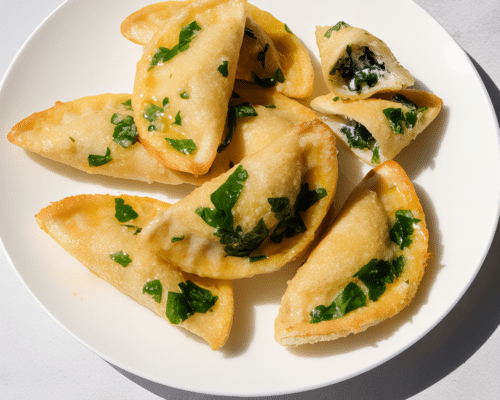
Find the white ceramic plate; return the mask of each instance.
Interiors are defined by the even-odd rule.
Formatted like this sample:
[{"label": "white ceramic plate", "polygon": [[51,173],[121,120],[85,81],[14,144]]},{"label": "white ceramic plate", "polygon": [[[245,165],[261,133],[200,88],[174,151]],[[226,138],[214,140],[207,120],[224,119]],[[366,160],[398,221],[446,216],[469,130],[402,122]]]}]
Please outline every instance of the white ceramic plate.
[{"label": "white ceramic plate", "polygon": [[[489,98],[475,70],[466,55],[440,26],[418,6],[409,0],[296,1],[253,1],[255,5],[272,13],[291,28],[310,50],[316,73],[314,96],[326,93],[320,70],[314,35],[315,25],[331,25],[341,20],[366,29],[386,42],[399,60],[416,77],[417,85],[443,97],[444,109],[432,126],[396,158],[413,181],[426,213],[431,237],[429,250],[434,254],[416,298],[411,306],[395,317],[361,334],[332,342],[286,349],[273,340],[273,324],[286,283],[294,275],[294,268],[289,267],[270,275],[235,282],[235,320],[229,340],[220,351],[214,352],[202,341],[160,319],[92,274],[38,228],[33,215],[52,202],[74,194],[99,193],[148,195],[167,201],[177,201],[193,188],[138,183],[89,175],[21,150],[7,142],[6,134],[14,124],[34,112],[51,107],[56,100],[69,101],[83,96],[111,92],[131,92],[136,64],[142,49],[120,36],[119,25],[126,16],[151,2],[136,0],[70,0],[52,14],[27,41],[11,65],[1,87],[0,106],[2,141],[0,148],[0,210],[0,238],[7,256],[28,288],[46,310],[71,334],[109,362],[140,376],[165,385],[197,392],[225,395],[254,396],[296,392],[328,385],[354,376],[381,364],[413,344],[438,323],[458,301],[476,275],[488,250],[497,225],[500,200],[500,173],[498,127]],[[368,169],[340,148],[340,177],[336,205],[340,204]]]}]

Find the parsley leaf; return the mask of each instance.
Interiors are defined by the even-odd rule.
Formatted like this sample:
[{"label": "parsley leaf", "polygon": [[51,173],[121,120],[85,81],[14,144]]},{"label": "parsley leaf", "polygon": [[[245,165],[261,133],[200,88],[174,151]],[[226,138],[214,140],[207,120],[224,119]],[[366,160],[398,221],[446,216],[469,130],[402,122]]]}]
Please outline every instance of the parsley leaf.
[{"label": "parsley leaf", "polygon": [[171,239],[171,243],[174,243],[178,241],[182,241],[185,237],[186,236],[180,236],[178,237],[172,237]]},{"label": "parsley leaf", "polygon": [[128,99],[128,100],[120,104],[124,105],[127,110],[133,110],[132,107],[131,99]]},{"label": "parsley leaf", "polygon": [[156,279],[157,280],[147,281],[143,288],[142,293],[144,294],[146,293],[152,296],[152,297],[157,303],[161,303],[162,293],[163,289],[160,281]]},{"label": "parsley leaf", "polygon": [[398,258],[391,261],[373,259],[359,270],[354,276],[359,278],[367,287],[370,300],[375,301],[386,291],[386,284],[393,282],[394,278],[399,276],[402,272],[405,261],[402,255]]},{"label": "parsley leaf", "polygon": [[109,147],[108,146],[105,155],[97,155],[91,154],[88,156],[88,160],[89,166],[100,166],[108,163],[113,160],[112,159],[111,155],[111,151]]},{"label": "parsley leaf", "polygon": [[136,235],[142,231],[142,228],[134,225],[123,224],[125,225],[121,225],[124,226],[130,229],[135,229],[134,235]]},{"label": "parsley leaf", "polygon": [[261,63],[263,68],[265,68],[265,59],[266,53],[270,47],[268,43],[266,43],[264,48],[263,51],[259,52],[257,55],[257,60]]},{"label": "parsley leaf", "polygon": [[184,154],[188,155],[194,153],[197,149],[197,147],[195,143],[192,139],[177,139],[165,138],[170,145],[176,150]]},{"label": "parsley leaf", "polygon": [[218,299],[218,296],[212,295],[211,291],[200,287],[189,280],[186,282],[179,282],[179,288],[181,289],[181,293],[175,292],[168,292],[166,311],[166,316],[172,324],[178,324],[185,320],[197,312],[201,313],[205,313],[213,307]]},{"label": "parsley leaf", "polygon": [[354,283],[350,282],[343,290],[341,293],[336,296],[332,303],[328,306],[321,305],[314,308],[310,314],[311,318],[310,323],[318,323],[323,321],[327,321],[339,318],[358,308],[366,306],[366,296],[360,287]]},{"label": "parsley leaf", "polygon": [[403,125],[404,120],[405,122],[405,117],[403,112],[401,108],[387,108],[382,111],[389,122],[391,130],[397,134],[404,134]]},{"label": "parsley leaf", "polygon": [[167,62],[177,55],[178,53],[186,51],[189,47],[191,41],[202,29],[195,20],[193,22],[187,25],[182,28],[179,34],[179,43],[170,49],[163,47],[159,47],[154,55],[153,55],[149,69],[150,70],[154,67],[160,62],[164,63]]},{"label": "parsley leaf", "polygon": [[132,261],[132,260],[129,255],[120,250],[121,251],[115,252],[117,253],[110,254],[110,258],[114,261],[121,265],[123,267],[127,267]]},{"label": "parsley leaf", "polygon": [[183,99],[188,99],[190,98],[189,94],[186,93],[188,92],[183,91],[185,92],[180,93],[180,97]]},{"label": "parsley leaf", "polygon": [[115,198],[115,216],[119,222],[120,222],[124,223],[129,221],[138,217],[138,215],[133,209],[130,205],[126,204],[125,203],[123,199],[119,198]]},{"label": "parsley leaf", "polygon": [[248,28],[245,27],[244,32],[244,34],[254,39],[257,39],[257,37],[253,31],[252,29]]},{"label": "parsley leaf", "polygon": [[272,76],[267,78],[261,78],[258,76],[253,72],[252,71],[252,76],[254,80],[255,83],[260,86],[266,88],[270,88],[275,86],[277,82],[283,83],[285,80],[285,78],[281,69],[282,68],[278,68]]},{"label": "parsley leaf", "polygon": [[135,143],[138,136],[138,133],[134,122],[134,118],[129,115],[124,117],[115,112],[110,120],[112,124],[116,125],[114,130],[113,137],[113,141],[125,148],[126,148]]},{"label": "parsley leaf", "polygon": [[287,24],[284,24],[284,28],[286,32],[291,33],[293,33],[289,27],[288,28]]},{"label": "parsley leaf", "polygon": [[413,223],[417,223],[421,220],[414,218],[410,210],[399,210],[395,212],[396,221],[390,231],[390,239],[399,246],[401,250],[409,246],[412,242],[411,236],[414,232]]},{"label": "parsley leaf", "polygon": [[338,23],[330,28],[325,32],[324,37],[329,38],[331,37],[331,35],[334,31],[338,31],[342,28],[345,27],[349,27],[350,25],[342,21],[339,21]]},{"label": "parsley leaf", "polygon": [[223,61],[223,63],[218,67],[218,71],[222,74],[223,77],[228,77],[228,61]]},{"label": "parsley leaf", "polygon": [[[154,104],[150,104],[143,114],[143,117],[151,123],[148,127],[148,131],[158,130],[154,124],[154,123],[159,116],[163,116],[164,114],[164,108],[158,106]],[[163,101],[165,104],[165,99],[167,99],[167,103],[169,98],[165,98]]]},{"label": "parsley leaf", "polygon": [[237,105],[230,105],[228,109],[227,120],[227,129],[228,131],[225,138],[219,146],[217,151],[220,153],[228,147],[232,139],[232,137],[236,128],[236,123],[238,118],[246,117],[251,116],[258,116],[256,109],[247,102]]},{"label": "parsley leaf", "polygon": [[182,121],[180,113],[180,110],[179,110],[175,117],[174,122],[171,124],[176,125],[182,126],[180,125],[182,125]]}]

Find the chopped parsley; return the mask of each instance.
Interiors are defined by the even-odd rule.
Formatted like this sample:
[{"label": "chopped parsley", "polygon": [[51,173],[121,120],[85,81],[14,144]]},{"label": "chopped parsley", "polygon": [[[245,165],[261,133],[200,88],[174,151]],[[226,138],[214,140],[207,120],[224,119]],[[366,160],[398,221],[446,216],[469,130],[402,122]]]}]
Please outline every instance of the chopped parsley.
[{"label": "chopped parsley", "polygon": [[191,41],[202,29],[195,20],[182,28],[179,34],[179,43],[170,49],[163,47],[159,47],[154,55],[153,55],[149,69],[150,70],[158,64],[167,62],[177,55],[178,53],[186,51],[189,47]]},{"label": "chopped parsley", "polygon": [[[156,125],[154,124],[158,117],[163,116],[164,114],[164,108],[158,106],[154,104],[150,104],[143,114],[143,117],[151,123],[148,127],[148,131],[150,131],[157,130]],[[168,103],[168,97],[167,99],[166,97],[167,101]],[[165,102],[165,99],[162,101]]]},{"label": "chopped parsley", "polygon": [[178,241],[182,241],[185,237],[186,236],[179,236],[177,237],[172,237],[171,239],[171,243],[174,243]]},{"label": "chopped parsley", "polygon": [[244,117],[254,116],[258,116],[256,109],[247,102],[244,103],[228,107],[227,122],[227,129],[228,131],[225,138],[219,146],[217,151],[220,153],[227,148],[231,141],[235,130],[236,126],[237,119]]},{"label": "chopped parsley", "polygon": [[188,93],[184,91],[185,92],[180,93],[180,97],[183,99],[189,99],[190,97]]},{"label": "chopped parsley", "polygon": [[143,288],[142,293],[151,295],[154,300],[158,303],[162,302],[161,301],[163,288],[161,283],[158,279],[150,281],[147,281]]},{"label": "chopped parsley", "polygon": [[403,255],[391,261],[373,259],[359,270],[354,276],[359,278],[361,282],[365,284],[368,289],[368,295],[370,300],[377,301],[381,295],[386,291],[386,284],[393,282],[394,278],[399,276],[402,272],[405,261]]},{"label": "chopped parsley", "polygon": [[351,26],[350,25],[342,21],[339,21],[338,23],[330,28],[325,32],[324,37],[328,38],[329,39],[334,31],[338,31],[342,28],[347,27]]},{"label": "chopped parsley", "polygon": [[268,258],[266,257],[268,256],[262,255],[257,255],[259,256],[255,256],[249,257],[249,260],[251,263],[260,261]]},{"label": "chopped parsley", "polygon": [[136,219],[138,216],[137,212],[135,212],[131,206],[127,204],[125,204],[124,200],[120,198],[115,198],[115,216],[119,222],[125,223],[133,219]]},{"label": "chopped parsley", "polygon": [[270,239],[276,243],[281,243],[283,237],[288,238],[295,236],[306,231],[306,227],[299,212],[304,212],[319,200],[327,195],[326,189],[320,188],[313,190],[309,190],[309,184],[303,183],[292,208],[289,197],[268,198],[271,209],[279,223],[271,234]]},{"label": "chopped parsley", "polygon": [[402,108],[387,108],[382,111],[389,122],[391,130],[397,134],[404,134],[403,125],[404,120],[405,122],[405,117]]},{"label": "chopped parsley", "polygon": [[186,282],[180,282],[179,285],[181,292],[168,292],[166,311],[166,315],[169,321],[173,324],[179,324],[197,312],[201,313],[205,313],[211,309],[215,304],[219,296],[212,295],[211,291],[200,287],[189,280]]},{"label": "chopped parsley", "polygon": [[70,136],[69,138],[74,144],[75,140],[74,138]]},{"label": "chopped parsley", "polygon": [[421,220],[414,218],[410,210],[399,210],[395,212],[396,221],[390,231],[390,239],[399,246],[401,250],[409,246],[412,242],[411,236],[414,232],[413,223],[417,223]]},{"label": "chopped parsley", "polygon": [[354,283],[350,282],[343,290],[340,294],[338,294],[329,306],[320,305],[313,309],[309,316],[311,316],[310,323],[318,323],[324,321],[330,321],[342,317],[348,313],[358,308],[366,306],[366,296],[360,287]]},{"label": "chopped parsley", "polygon": [[253,31],[252,29],[248,28],[245,27],[244,32],[245,35],[250,37],[254,39],[257,39],[257,37]]},{"label": "chopped parsley", "polygon": [[403,121],[407,129],[412,129],[415,125],[418,119],[419,112],[420,113],[427,111],[427,107],[418,107],[416,103],[408,99],[402,94],[397,94],[392,97],[392,101],[399,103],[405,106],[409,109],[405,114],[401,108],[388,108],[383,110],[384,114],[388,120],[391,128],[396,134],[403,134]]},{"label": "chopped parsley", "polygon": [[218,71],[221,73],[223,77],[228,77],[228,72],[229,74],[228,67],[228,61],[223,61],[223,63],[218,67]]},{"label": "chopped parsley", "polygon": [[340,98],[341,97],[337,96],[333,98],[334,103],[335,102],[339,100]]},{"label": "chopped parsley", "polygon": [[285,78],[281,69],[282,68],[278,68],[272,76],[267,78],[261,78],[258,76],[253,72],[252,71],[252,76],[254,80],[255,83],[260,86],[266,88],[270,88],[275,86],[277,82],[283,83],[285,80]]},{"label": "chopped parsley", "polygon": [[124,105],[127,110],[133,110],[132,108],[132,104],[131,99],[128,99],[128,100],[120,104]]},{"label": "chopped parsley", "polygon": [[184,154],[189,155],[193,153],[197,150],[197,147],[195,143],[192,139],[177,139],[165,138],[170,145],[171,146],[176,150]]},{"label": "chopped parsley", "polygon": [[136,235],[141,232],[143,228],[133,225],[132,225],[125,224],[121,226],[124,226],[130,229],[135,229],[134,235]]},{"label": "chopped parsley", "polygon": [[257,55],[257,59],[261,64],[264,69],[265,67],[265,61],[266,53],[270,47],[268,43],[266,43],[264,49],[260,52]]},{"label": "chopped parsley", "polygon": [[132,116],[128,115],[124,117],[117,113],[114,113],[111,119],[111,123],[116,126],[115,127],[113,135],[113,141],[125,148],[127,148],[135,143],[138,136],[138,133]]},{"label": "chopped parsley", "polygon": [[165,97],[162,102],[163,107],[165,108],[169,103],[169,98],[167,97]]},{"label": "chopped parsley", "polygon": [[173,125],[177,125],[181,126],[182,125],[182,121],[180,113],[180,110],[179,110],[174,119]]},{"label": "chopped parsley", "polygon": [[291,33],[293,33],[289,27],[288,28],[287,24],[284,24],[284,28],[286,32]]},{"label": "chopped parsley", "polygon": [[129,255],[120,250],[121,251],[115,252],[117,253],[110,254],[110,258],[114,261],[121,265],[123,267],[127,267],[132,261],[132,260]]},{"label": "chopped parsley", "polygon": [[276,105],[272,104],[268,104],[270,105],[266,105],[263,107],[268,108],[275,109],[276,107]]},{"label": "chopped parsley", "polygon": [[91,154],[88,156],[88,160],[89,166],[101,166],[108,163],[112,161],[111,152],[110,148],[108,147],[107,147],[105,155],[99,155]]}]

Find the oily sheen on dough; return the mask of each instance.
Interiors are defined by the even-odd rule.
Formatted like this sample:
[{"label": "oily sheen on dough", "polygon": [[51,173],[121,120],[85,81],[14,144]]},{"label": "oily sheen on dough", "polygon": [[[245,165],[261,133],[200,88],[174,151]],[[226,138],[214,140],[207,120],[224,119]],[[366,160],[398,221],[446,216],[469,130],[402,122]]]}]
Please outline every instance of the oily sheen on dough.
[{"label": "oily sheen on dough", "polygon": [[[219,298],[211,310],[205,314],[196,313],[178,325],[206,340],[214,351],[226,342],[231,327],[233,315],[233,289],[230,281],[211,280],[184,273],[172,267],[140,245],[140,233],[135,234],[137,227],[144,227],[158,214],[169,208],[169,204],[151,198],[123,195],[119,196],[103,195],[78,195],[55,202],[40,211],[36,217],[39,226],[50,235],[67,251],[91,271],[168,322],[165,312],[168,291],[180,292],[178,284],[189,280],[210,291]],[[125,224],[118,221],[115,216],[115,198],[120,198],[137,212],[138,217]],[[142,292],[144,285],[150,280],[159,280],[164,288],[161,302],[154,301],[151,295]],[[125,268],[111,259],[110,255],[119,251],[128,254],[132,260]],[[135,227],[126,227],[130,223]]]},{"label": "oily sheen on dough", "polygon": [[[336,339],[354,333],[358,333],[398,313],[412,301],[423,276],[428,257],[428,235],[424,213],[412,184],[403,169],[395,161],[388,161],[369,172],[362,182],[354,189],[328,232],[290,282],[282,299],[278,315],[275,321],[275,340],[282,345],[296,345]],[[404,255],[405,263],[402,273],[386,286],[385,292],[375,301],[368,301],[366,306],[358,308],[337,319],[310,324],[312,310],[321,305],[328,306],[347,284],[353,280],[353,275],[373,259],[389,259],[399,255]],[[415,218],[421,220],[413,225],[412,244],[402,250],[389,239],[389,231],[395,221],[396,210],[410,210]]]}]

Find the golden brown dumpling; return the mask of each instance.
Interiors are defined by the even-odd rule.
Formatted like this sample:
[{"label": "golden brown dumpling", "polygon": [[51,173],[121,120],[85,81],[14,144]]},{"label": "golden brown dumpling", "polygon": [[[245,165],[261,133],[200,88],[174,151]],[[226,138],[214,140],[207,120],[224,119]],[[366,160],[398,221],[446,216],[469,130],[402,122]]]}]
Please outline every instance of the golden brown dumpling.
[{"label": "golden brown dumpling", "polygon": [[328,232],[290,282],[282,300],[278,315],[275,321],[275,338],[281,345],[295,345],[335,339],[360,332],[398,313],[412,301],[422,278],[428,257],[428,234],[423,211],[412,184],[401,167],[395,161],[388,161],[369,172],[365,178],[353,191]]},{"label": "golden brown dumpling", "polygon": [[[173,269],[170,265],[140,245],[141,228],[145,226],[158,214],[168,209],[169,204],[154,199],[133,196],[87,195],[80,195],[63,199],[41,210],[36,217],[41,228],[50,235],[67,251],[93,272],[118,289],[169,322],[184,328],[206,340],[214,350],[223,345],[228,337],[233,317],[233,291],[231,282],[205,279]],[[198,291],[207,295],[207,301],[201,306],[193,306],[191,291]],[[189,306],[175,308],[181,300],[186,300]]]},{"label": "golden brown dumpling", "polygon": [[442,105],[442,100],[434,94],[423,91],[408,89],[390,93],[378,94],[368,99],[356,101],[342,100],[335,97],[331,94],[318,97],[311,102],[311,107],[323,115],[322,120],[330,126],[338,138],[359,158],[369,165],[377,165],[387,160],[392,159],[434,120],[440,112]]},{"label": "golden brown dumpling", "polygon": [[378,92],[397,91],[413,85],[414,79],[406,69],[400,65],[388,47],[384,42],[363,29],[352,27],[344,22],[340,22],[333,26],[316,27],[316,38],[321,60],[323,76],[329,90],[337,96],[343,99],[363,99],[371,96]]},{"label": "golden brown dumpling", "polygon": [[148,152],[166,167],[198,175],[208,172],[216,155],[223,134],[229,102],[234,84],[236,68],[244,32],[246,13],[246,0],[201,0],[187,5],[169,19],[154,35],[145,47],[143,55],[137,65],[132,101],[135,122],[141,142]]},{"label": "golden brown dumpling", "polygon": [[[174,267],[201,276],[223,279],[241,278],[274,271],[302,255],[313,239],[334,197],[338,171],[334,136],[329,128],[318,120],[302,124],[256,153],[246,157],[226,173],[206,183],[156,217],[143,231],[142,244]],[[182,236],[182,241],[172,242],[170,238]]]}]

